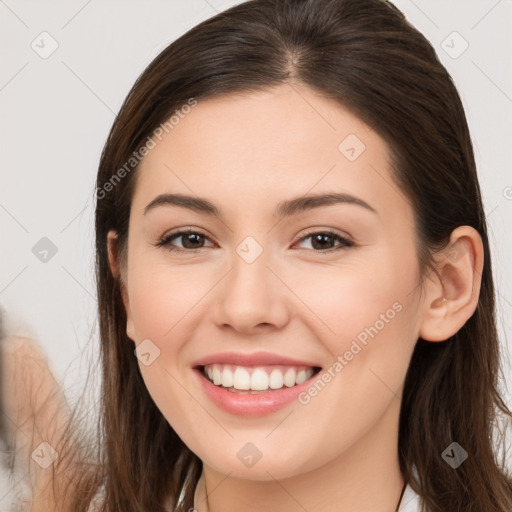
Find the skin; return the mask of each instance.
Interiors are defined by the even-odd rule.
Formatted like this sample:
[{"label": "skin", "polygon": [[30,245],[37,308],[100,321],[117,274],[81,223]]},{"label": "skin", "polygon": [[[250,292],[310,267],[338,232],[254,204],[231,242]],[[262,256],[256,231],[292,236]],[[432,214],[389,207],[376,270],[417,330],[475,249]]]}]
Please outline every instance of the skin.
[{"label": "skin", "polygon": [[[108,233],[111,270],[123,278],[123,297],[127,315],[127,335],[137,345],[148,337],[161,352],[151,365],[138,364],[153,400],[182,439],[203,460],[203,473],[197,495],[196,509],[200,512],[266,511],[271,510],[322,512],[394,512],[404,483],[397,461],[398,423],[403,382],[417,337],[441,342],[459,330],[476,309],[484,252],[478,232],[465,225],[452,232],[450,251],[457,251],[458,258],[448,258],[448,250],[435,256],[440,277],[431,274],[421,282],[411,203],[394,183],[388,161],[388,147],[378,135],[345,108],[301,84],[286,84],[261,92],[232,95],[201,101],[150,151],[141,163],[130,213],[127,261],[119,260],[115,232]],[[306,406],[296,402],[273,414],[257,418],[237,417],[221,410],[205,396],[190,368],[199,357],[225,351],[250,353],[262,350],[314,362],[326,370],[349,349],[353,340],[397,302],[403,308]],[[319,192],[345,192],[366,201],[377,213],[351,203],[319,207],[281,220],[272,214],[279,201]],[[183,193],[204,198],[216,205],[221,215],[212,216],[170,205],[157,207],[144,214],[144,209],[159,193]],[[207,238],[191,241],[181,253],[154,245],[168,234],[190,226]],[[355,161],[349,161],[337,147],[350,134],[356,134],[367,148]],[[253,263],[247,263],[235,250],[247,236],[253,237],[264,250]],[[263,457],[251,468],[242,464],[236,454],[248,441],[257,446]],[[328,238],[323,247],[304,236],[328,230],[347,238],[355,244],[344,248],[335,238]],[[182,249],[191,238],[181,237],[171,243]]]}]

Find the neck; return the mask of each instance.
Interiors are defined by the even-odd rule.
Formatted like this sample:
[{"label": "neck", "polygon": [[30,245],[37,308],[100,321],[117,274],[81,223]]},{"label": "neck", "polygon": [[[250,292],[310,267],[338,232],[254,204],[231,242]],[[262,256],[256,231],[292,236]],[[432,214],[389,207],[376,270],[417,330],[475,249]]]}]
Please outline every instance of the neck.
[{"label": "neck", "polygon": [[399,467],[398,452],[398,419],[400,404],[398,400],[386,412],[377,425],[347,450],[317,469],[280,480],[270,478],[266,481],[254,481],[226,476],[203,463],[203,471],[196,490],[195,509],[199,512],[238,512],[242,509],[252,512],[262,512],[270,510],[304,510],[314,512],[395,512],[405,483]]}]

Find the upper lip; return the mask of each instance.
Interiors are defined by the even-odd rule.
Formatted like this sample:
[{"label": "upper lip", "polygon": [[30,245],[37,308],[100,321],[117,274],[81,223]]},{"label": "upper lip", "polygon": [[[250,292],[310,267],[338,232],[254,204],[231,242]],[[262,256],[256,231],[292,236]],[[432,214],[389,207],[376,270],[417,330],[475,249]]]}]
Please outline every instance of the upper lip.
[{"label": "upper lip", "polygon": [[304,367],[313,367],[321,368],[319,364],[303,360],[294,359],[277,354],[260,351],[261,352],[247,353],[223,352],[205,356],[195,361],[192,365],[194,368],[217,363],[220,364],[232,364],[238,366],[254,366],[277,365]]}]

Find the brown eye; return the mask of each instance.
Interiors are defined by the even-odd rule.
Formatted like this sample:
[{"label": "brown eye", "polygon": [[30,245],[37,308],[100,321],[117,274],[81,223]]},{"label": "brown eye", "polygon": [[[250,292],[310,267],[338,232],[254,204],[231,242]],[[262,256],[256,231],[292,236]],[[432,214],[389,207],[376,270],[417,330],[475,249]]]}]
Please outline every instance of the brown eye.
[{"label": "brown eye", "polygon": [[[172,234],[165,237],[156,244],[159,247],[166,247],[170,251],[185,251],[204,248],[204,242],[209,239],[204,235],[196,231],[190,230],[184,230]],[[172,243],[176,240],[181,240],[182,247],[179,247]]]},{"label": "brown eye", "polygon": [[[341,248],[349,247],[355,245],[351,241],[333,232],[315,232],[309,234],[302,238],[301,238],[299,242],[302,242],[306,240],[311,239],[312,250],[316,252],[327,252],[332,250],[336,250]],[[333,245],[336,241],[339,242],[338,246]]]}]

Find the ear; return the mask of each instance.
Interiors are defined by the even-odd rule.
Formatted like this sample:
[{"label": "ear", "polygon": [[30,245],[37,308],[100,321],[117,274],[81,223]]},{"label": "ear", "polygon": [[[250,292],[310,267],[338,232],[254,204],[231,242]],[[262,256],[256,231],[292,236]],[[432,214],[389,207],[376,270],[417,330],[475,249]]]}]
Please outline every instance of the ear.
[{"label": "ear", "polygon": [[114,277],[119,283],[123,302],[127,318],[127,327],[126,331],[129,338],[133,341],[135,340],[135,332],[126,283],[126,279],[122,274],[119,258],[118,243],[117,232],[113,230],[108,232],[107,239],[109,266]]},{"label": "ear", "polygon": [[478,304],[484,260],[484,253],[482,240],[478,232],[470,226],[459,226],[452,232],[448,246],[442,251],[436,255],[436,266],[439,276],[434,273],[427,280],[425,284],[426,293],[423,305],[423,314],[419,334],[424,340],[435,342],[445,340],[456,333],[473,314]]}]

